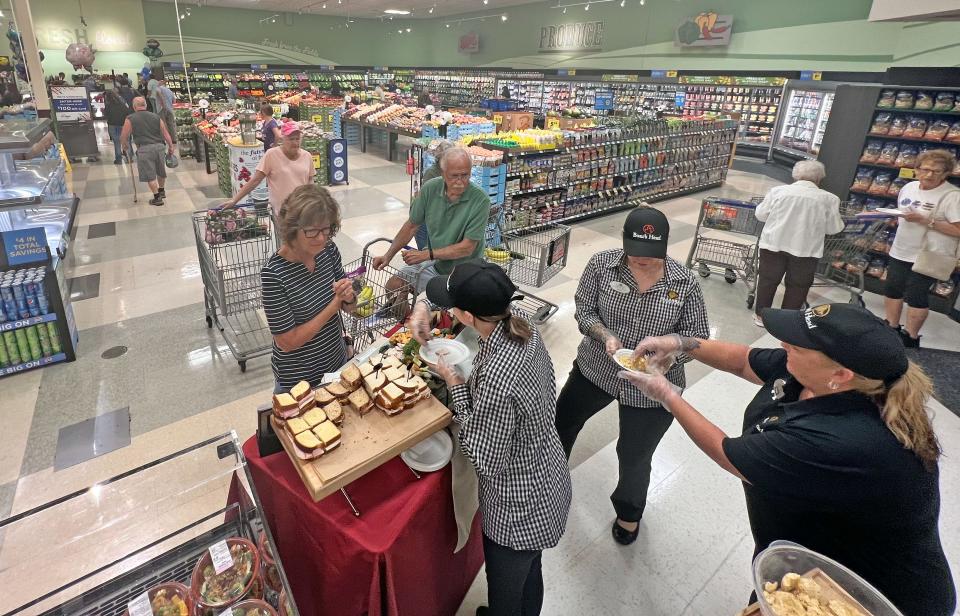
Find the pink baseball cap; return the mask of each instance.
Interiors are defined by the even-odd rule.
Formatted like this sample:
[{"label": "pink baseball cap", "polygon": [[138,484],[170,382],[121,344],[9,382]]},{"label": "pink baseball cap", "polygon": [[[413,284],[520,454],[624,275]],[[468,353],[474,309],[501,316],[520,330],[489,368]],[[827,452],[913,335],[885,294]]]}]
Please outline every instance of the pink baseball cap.
[{"label": "pink baseball cap", "polygon": [[286,137],[296,132],[302,132],[297,122],[289,121],[283,124],[281,128],[281,136]]}]

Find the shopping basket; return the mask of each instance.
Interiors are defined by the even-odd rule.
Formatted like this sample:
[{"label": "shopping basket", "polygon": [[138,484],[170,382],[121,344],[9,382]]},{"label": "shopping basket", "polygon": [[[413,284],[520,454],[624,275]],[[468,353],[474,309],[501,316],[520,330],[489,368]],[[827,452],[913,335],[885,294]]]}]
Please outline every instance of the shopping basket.
[{"label": "shopping basket", "polygon": [[874,251],[875,243],[888,224],[891,217],[880,213],[862,213],[860,207],[848,202],[841,205],[840,212],[845,226],[839,234],[826,236],[824,244],[824,252],[818,263],[815,275],[814,287],[837,287],[850,293],[849,302],[865,306],[862,296],[864,289],[864,275],[868,265],[870,253]]},{"label": "shopping basket", "polygon": [[[714,272],[723,273],[725,281],[732,285],[740,279],[748,286],[747,308],[752,308],[755,302],[759,253],[758,243],[764,225],[755,216],[756,207],[764,197],[754,197],[747,201],[715,197],[708,197],[702,201],[695,234],[686,263],[687,268],[695,268],[704,279]],[[745,241],[738,238],[751,238]]]},{"label": "shopping basket", "polygon": [[273,341],[262,310],[260,274],[262,267],[275,251],[273,224],[266,209],[235,208],[228,210],[213,210],[193,213],[192,219],[204,291],[204,302],[207,326],[217,325],[243,373],[248,359],[270,353]]},{"label": "shopping basket", "polygon": [[359,352],[402,322],[411,311],[416,297],[416,281],[406,281],[394,290],[387,290],[387,282],[394,277],[401,278],[398,270],[386,264],[380,271],[373,268],[370,247],[379,242],[390,244],[392,240],[385,238],[377,238],[366,244],[363,249],[361,257],[344,265],[347,278],[352,280],[354,290],[358,298],[358,304],[354,314],[343,313],[345,333],[352,339],[355,352]]},{"label": "shopping basket", "polygon": [[[504,215],[501,206],[492,206],[488,220],[484,258],[504,269],[508,276],[517,286],[524,285],[540,286],[565,267],[568,255],[570,228],[557,224],[546,224],[519,232],[507,232],[503,231]],[[558,310],[558,306],[525,290],[520,290],[524,299],[514,303],[514,307],[529,320],[539,325],[545,322]]]}]

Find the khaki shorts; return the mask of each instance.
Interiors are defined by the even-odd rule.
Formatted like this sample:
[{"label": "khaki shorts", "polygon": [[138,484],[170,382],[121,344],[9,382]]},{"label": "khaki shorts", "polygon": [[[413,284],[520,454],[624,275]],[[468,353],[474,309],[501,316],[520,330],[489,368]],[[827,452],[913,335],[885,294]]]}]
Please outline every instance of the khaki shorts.
[{"label": "khaki shorts", "polygon": [[157,178],[166,178],[165,154],[167,149],[166,144],[149,144],[137,148],[137,168],[140,182],[149,182],[157,180]]},{"label": "khaki shorts", "polygon": [[436,261],[429,260],[415,265],[404,265],[398,270],[399,276],[411,284],[416,286],[416,294],[418,295],[424,292],[426,288],[427,282],[431,279],[440,275],[435,268]]}]

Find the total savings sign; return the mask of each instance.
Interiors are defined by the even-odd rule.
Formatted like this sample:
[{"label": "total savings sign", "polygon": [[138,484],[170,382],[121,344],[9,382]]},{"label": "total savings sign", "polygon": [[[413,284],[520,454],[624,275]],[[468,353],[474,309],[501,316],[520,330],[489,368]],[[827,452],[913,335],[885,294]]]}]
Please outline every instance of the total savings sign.
[{"label": "total savings sign", "polygon": [[675,33],[675,41],[678,46],[687,47],[720,46],[729,45],[732,32],[733,15],[719,15],[714,12],[705,12],[689,18],[679,25]]}]

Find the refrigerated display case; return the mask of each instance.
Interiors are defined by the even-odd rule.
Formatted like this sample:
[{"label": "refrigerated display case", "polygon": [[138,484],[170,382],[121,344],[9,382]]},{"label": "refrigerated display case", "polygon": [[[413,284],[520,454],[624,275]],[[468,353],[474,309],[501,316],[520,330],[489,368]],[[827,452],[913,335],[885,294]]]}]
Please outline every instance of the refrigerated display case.
[{"label": "refrigerated display case", "polygon": [[777,123],[776,135],[771,145],[770,158],[776,157],[786,163],[792,163],[802,159],[816,159],[823,139],[838,83],[790,80],[786,85],[784,100],[786,101],[783,112]]},{"label": "refrigerated display case", "polygon": [[[138,613],[159,613],[152,604],[157,587],[182,590],[192,585],[192,597],[212,603],[213,590],[222,590],[210,581],[196,587],[197,574],[223,581],[228,573],[236,584],[223,591],[228,598],[198,613],[229,613],[230,605],[253,597],[278,605],[280,596],[293,597],[235,431],[188,446],[172,443],[164,449],[173,453],[71,492],[63,491],[44,494],[45,503],[29,493],[21,495],[23,511],[0,521],[5,566],[0,569],[0,614],[21,615],[121,616]],[[227,549],[234,566],[217,561],[217,574],[197,568],[199,562],[208,562],[222,547]],[[193,613],[192,605],[181,605],[178,613]],[[291,600],[284,613],[298,615]],[[244,554],[232,549],[243,545]]]}]

